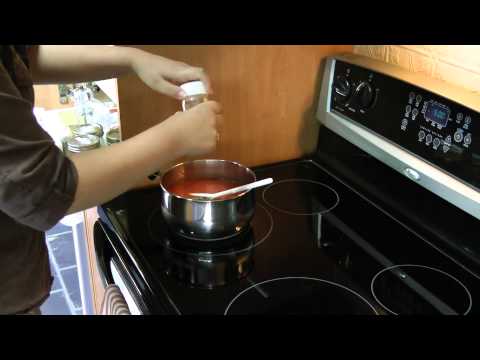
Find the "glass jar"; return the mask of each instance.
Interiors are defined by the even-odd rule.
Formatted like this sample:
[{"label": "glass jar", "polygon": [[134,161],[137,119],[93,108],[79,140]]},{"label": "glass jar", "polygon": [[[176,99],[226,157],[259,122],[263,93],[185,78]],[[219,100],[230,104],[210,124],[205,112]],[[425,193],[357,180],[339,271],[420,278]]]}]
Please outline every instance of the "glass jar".
[{"label": "glass jar", "polygon": [[91,124],[75,125],[70,127],[73,136],[82,135],[94,135],[100,138],[102,138],[104,134],[103,128],[102,125],[95,123]]},{"label": "glass jar", "polygon": [[[202,103],[208,101],[208,95],[205,87],[202,81],[192,81],[183,84],[179,87],[185,92],[186,96],[182,100],[182,110],[186,111],[197,105]],[[150,181],[155,181],[162,174],[158,171],[148,177]]]},{"label": "glass jar", "polygon": [[115,127],[110,128],[106,135],[106,143],[107,145],[111,145],[115,143],[117,143],[121,141],[120,134],[120,128],[117,126],[113,126]]},{"label": "glass jar", "polygon": [[182,111],[186,111],[195,106],[201,103],[208,101],[208,95],[206,89],[204,85],[201,81],[193,81],[181,85],[180,88],[185,92],[186,96],[182,101]]},{"label": "glass jar", "polygon": [[70,153],[78,153],[98,148],[100,148],[100,138],[95,135],[79,135],[71,137],[67,140],[66,145],[67,154]]}]

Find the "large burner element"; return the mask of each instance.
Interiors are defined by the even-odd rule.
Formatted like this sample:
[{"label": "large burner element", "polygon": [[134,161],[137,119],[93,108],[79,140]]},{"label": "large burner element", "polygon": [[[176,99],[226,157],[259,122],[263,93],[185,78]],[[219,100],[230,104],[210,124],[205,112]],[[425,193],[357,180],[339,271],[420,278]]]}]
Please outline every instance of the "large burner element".
[{"label": "large burner element", "polygon": [[165,267],[165,272],[188,286],[211,289],[218,286],[222,286],[247,276],[253,268],[253,261],[254,249],[265,241],[271,233],[273,228],[273,220],[270,213],[261,205],[257,205],[254,218],[247,229],[236,236],[225,238],[220,241],[210,241],[206,242],[189,239],[170,232],[159,210],[155,211],[149,220],[150,237],[159,245],[159,252],[161,256],[161,260]]},{"label": "large burner element", "polygon": [[391,313],[396,315],[403,314],[461,314],[465,315],[470,312],[472,304],[472,299],[469,290],[456,278],[444,271],[426,266],[406,264],[407,265],[397,265],[386,268],[377,273],[372,280],[371,285],[371,291],[377,302],[386,310]]},{"label": "large burner element", "polygon": [[358,314],[371,315],[378,314],[374,307],[358,293],[340,284],[317,278],[303,277],[282,277],[258,283],[244,290],[235,297],[226,308],[225,315],[236,314],[316,314],[327,315]]}]

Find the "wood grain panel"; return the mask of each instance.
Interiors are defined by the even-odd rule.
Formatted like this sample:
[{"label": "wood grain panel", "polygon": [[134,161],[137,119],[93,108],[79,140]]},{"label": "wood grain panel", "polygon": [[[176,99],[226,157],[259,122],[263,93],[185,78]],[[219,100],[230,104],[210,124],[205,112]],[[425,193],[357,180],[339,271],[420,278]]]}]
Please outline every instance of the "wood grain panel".
[{"label": "wood grain panel", "polygon": [[[207,157],[234,160],[250,166],[295,158],[312,152],[316,145],[318,126],[313,117],[319,91],[322,61],[328,55],[352,51],[352,45],[282,46],[170,46],[156,45],[154,46],[135,46],[147,51],[202,67],[207,71],[211,78],[215,93],[212,98],[220,102],[224,109],[225,122],[221,132],[221,141],[215,153]],[[125,140],[161,121],[180,109],[180,103],[154,92],[133,75],[118,80],[118,88],[122,134]]]},{"label": "wood grain panel", "polygon": [[92,291],[93,302],[95,314],[101,314],[101,304],[104,296],[105,290],[102,282],[98,272],[93,236],[93,229],[95,221],[98,219],[98,213],[96,207],[84,211],[85,238],[87,242],[88,255],[88,259],[90,279],[90,283]]},{"label": "wood grain panel", "polygon": [[35,106],[49,110],[69,108],[73,107],[73,105],[69,99],[69,103],[65,104],[60,103],[59,90],[57,85],[34,85],[35,99]]}]

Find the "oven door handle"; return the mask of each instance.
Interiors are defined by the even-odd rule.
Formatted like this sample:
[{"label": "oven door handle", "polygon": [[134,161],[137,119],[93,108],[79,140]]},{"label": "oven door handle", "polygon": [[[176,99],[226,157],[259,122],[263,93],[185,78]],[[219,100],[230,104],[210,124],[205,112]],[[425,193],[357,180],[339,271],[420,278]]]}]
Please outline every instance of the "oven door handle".
[{"label": "oven door handle", "polygon": [[113,256],[113,249],[109,245],[103,228],[99,221],[97,220],[94,225],[94,246],[96,257],[97,269],[102,283],[105,288],[109,285],[114,284],[113,276],[109,265]]}]

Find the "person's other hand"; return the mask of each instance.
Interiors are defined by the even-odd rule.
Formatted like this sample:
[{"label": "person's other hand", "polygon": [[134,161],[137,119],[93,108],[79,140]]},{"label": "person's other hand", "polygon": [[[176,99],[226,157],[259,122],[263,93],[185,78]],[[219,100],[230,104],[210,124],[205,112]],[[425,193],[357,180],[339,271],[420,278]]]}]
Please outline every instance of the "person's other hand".
[{"label": "person's other hand", "polygon": [[179,85],[191,81],[199,80],[203,82],[209,93],[212,93],[211,85],[208,77],[203,68],[191,66],[185,63],[168,59],[164,57],[152,54],[135,48],[132,52],[131,64],[133,70],[142,81],[151,88],[165,95],[181,100],[185,95]]},{"label": "person's other hand", "polygon": [[181,149],[180,156],[192,157],[207,154],[215,150],[217,144],[219,139],[219,135],[217,131],[217,127],[222,120],[221,109],[220,105],[216,102],[212,101],[207,101],[196,106],[185,112],[178,112],[166,120],[161,124],[163,131],[167,131],[174,142],[176,148]]}]

